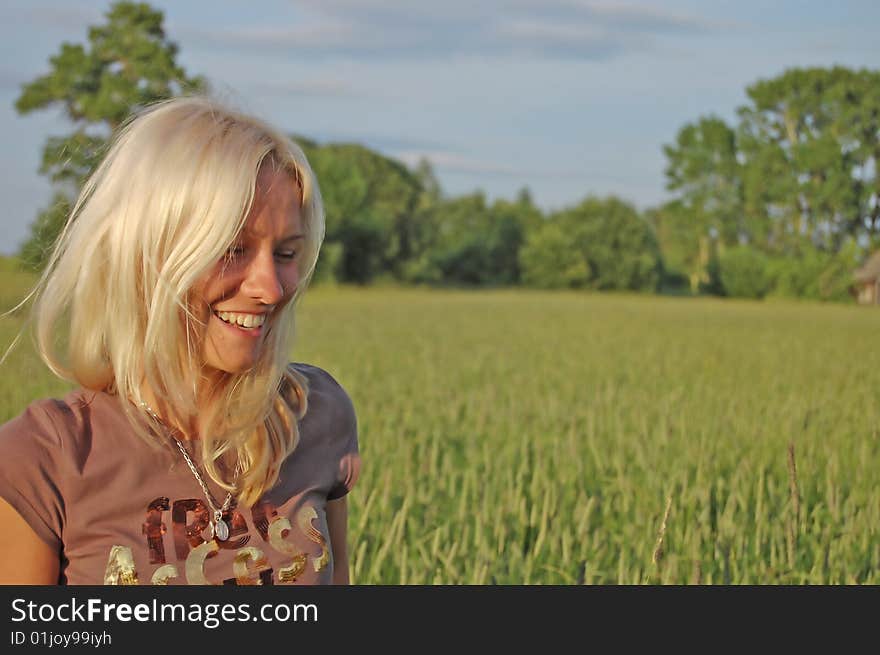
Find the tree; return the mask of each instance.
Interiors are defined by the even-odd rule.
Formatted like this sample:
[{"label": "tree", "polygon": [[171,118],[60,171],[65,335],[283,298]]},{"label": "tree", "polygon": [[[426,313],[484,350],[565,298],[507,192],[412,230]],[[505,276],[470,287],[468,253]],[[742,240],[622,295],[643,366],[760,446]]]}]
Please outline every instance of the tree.
[{"label": "tree", "polygon": [[728,296],[755,299],[763,298],[769,289],[770,283],[768,276],[768,261],[767,256],[753,247],[742,245],[727,251],[720,257],[720,278],[725,292]]},{"label": "tree", "polygon": [[411,225],[410,257],[402,265],[400,271],[400,280],[418,284],[435,284],[441,282],[443,274],[432,257],[432,250],[438,239],[440,210],[443,200],[443,193],[438,179],[428,159],[422,157],[415,167],[414,174],[420,187]]},{"label": "tree", "polygon": [[544,222],[540,210],[533,204],[530,192],[524,188],[518,194],[516,201],[496,200],[490,209],[487,243],[488,257],[488,267],[485,275],[487,283],[506,285],[518,284],[521,280],[521,273],[519,255],[529,233],[537,229]]},{"label": "tree", "polygon": [[679,280],[685,280],[691,294],[696,294],[710,284],[710,265],[714,254],[712,234],[705,228],[705,223],[694,216],[694,212],[680,200],[675,200],[647,212],[646,217],[653,227],[663,259],[664,276],[671,286],[680,286]]},{"label": "tree", "polygon": [[711,282],[710,266],[714,253],[751,239],[752,229],[743,221],[742,172],[738,157],[736,133],[720,119],[713,117],[704,117],[694,124],[687,124],[678,132],[675,144],[663,146],[668,163],[665,171],[668,189],[676,193],[676,199],[661,210],[657,216],[663,223],[664,250],[688,278],[692,294]]},{"label": "tree", "polygon": [[106,23],[88,28],[88,46],[63,42],[57,55],[50,58],[50,72],[25,85],[15,104],[17,111],[22,114],[60,105],[76,128],[71,135],[50,138],[44,147],[40,172],[49,176],[54,188],[52,205],[37,217],[29,240],[22,246],[22,256],[35,268],[41,267],[65,220],[73,199],[104,154],[111,134],[133,110],[156,101],[184,93],[205,90],[206,83],[203,77],[189,77],[176,62],[178,47],[167,38],[163,26],[163,13],[144,3],[116,2],[106,14]]},{"label": "tree", "polygon": [[836,67],[831,69],[793,69],[774,79],[758,81],[746,90],[751,103],[739,109],[740,123],[738,138],[746,171],[744,190],[746,213],[754,220],[764,220],[769,226],[767,244],[769,250],[781,253],[797,252],[803,242],[836,253],[848,239],[874,239],[880,227],[880,73],[866,70],[857,71]]},{"label": "tree", "polygon": [[533,204],[527,190],[522,190],[515,202],[500,199],[489,205],[481,192],[449,199],[433,199],[418,215],[423,235],[429,238],[421,242],[421,252],[407,270],[407,280],[417,282],[459,284],[464,285],[514,285],[520,283],[520,269],[519,254],[528,232],[543,220],[541,213]]},{"label": "tree", "polygon": [[668,190],[678,192],[681,203],[693,216],[701,231],[726,246],[733,246],[748,237],[747,229],[742,223],[742,185],[740,167],[737,157],[737,145],[735,132],[720,119],[713,117],[703,117],[695,124],[688,124],[679,131],[675,145],[663,146],[668,162],[666,172]]},{"label": "tree", "polygon": [[420,180],[402,164],[360,145],[350,144],[333,144],[319,145],[298,140],[304,150],[319,181],[325,208],[327,242],[342,244],[342,252],[335,275],[342,281],[366,283],[380,273],[389,272],[399,277],[405,263],[414,256],[414,248],[420,237],[414,220],[421,193]]},{"label": "tree", "polygon": [[523,282],[530,286],[549,289],[586,288],[591,278],[590,268],[580,249],[573,247],[571,235],[567,233],[559,220],[549,222],[530,234],[520,253],[520,263],[523,273]]},{"label": "tree", "polygon": [[434,224],[434,238],[426,253],[430,268],[437,276],[436,282],[469,285],[478,285],[490,283],[490,236],[492,221],[491,211],[482,192],[475,193],[444,200],[435,205],[433,218]]},{"label": "tree", "polygon": [[601,198],[589,197],[578,206],[551,215],[543,226],[530,235],[520,259],[525,279],[534,285],[548,287],[563,286],[584,287],[599,290],[624,290],[655,291],[660,281],[661,262],[658,244],[651,226],[631,205],[615,197]]},{"label": "tree", "polygon": [[49,207],[39,213],[37,218],[31,226],[31,236],[22,245],[19,254],[19,260],[24,267],[33,271],[38,271],[44,266],[49,250],[59,234],[72,210],[70,199],[64,193],[55,192]]},{"label": "tree", "polygon": [[[842,272],[853,258],[849,250],[874,248],[880,237],[880,72],[839,68],[792,69],[775,78],[758,81],[747,89],[749,103],[738,109],[739,122],[734,130],[715,118],[704,118],[679,130],[675,145],[666,146],[668,187],[676,198],[652,215],[667,263],[688,274],[692,289],[715,285],[712,269],[725,259],[725,250],[744,244],[768,255],[769,284],[779,287],[772,292],[838,299],[846,278]],[[741,251],[727,261],[728,282],[733,269],[756,272],[760,255]],[[814,278],[829,280],[819,292]]]}]

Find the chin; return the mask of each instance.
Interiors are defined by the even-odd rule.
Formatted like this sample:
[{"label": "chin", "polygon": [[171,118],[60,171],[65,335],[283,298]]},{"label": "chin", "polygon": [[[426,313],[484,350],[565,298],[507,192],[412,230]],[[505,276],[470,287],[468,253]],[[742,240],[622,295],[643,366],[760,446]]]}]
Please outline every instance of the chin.
[{"label": "chin", "polygon": [[253,361],[230,363],[232,362],[216,363],[208,363],[205,368],[210,372],[222,375],[239,375],[246,374],[254,369],[257,365],[258,361],[253,359]]}]

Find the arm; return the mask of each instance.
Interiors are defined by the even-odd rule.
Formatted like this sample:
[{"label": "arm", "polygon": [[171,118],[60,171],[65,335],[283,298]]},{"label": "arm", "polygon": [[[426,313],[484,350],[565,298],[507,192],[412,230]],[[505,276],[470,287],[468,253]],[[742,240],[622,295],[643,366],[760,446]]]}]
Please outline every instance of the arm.
[{"label": "arm", "polygon": [[0,541],[0,585],[54,585],[58,583],[60,564],[59,554],[43,541],[8,502],[0,497],[0,523],[3,527],[4,537]]},{"label": "arm", "polygon": [[326,515],[334,564],[333,585],[350,585],[349,574],[349,566],[347,548],[347,500],[345,496],[335,500],[329,500],[326,505]]}]

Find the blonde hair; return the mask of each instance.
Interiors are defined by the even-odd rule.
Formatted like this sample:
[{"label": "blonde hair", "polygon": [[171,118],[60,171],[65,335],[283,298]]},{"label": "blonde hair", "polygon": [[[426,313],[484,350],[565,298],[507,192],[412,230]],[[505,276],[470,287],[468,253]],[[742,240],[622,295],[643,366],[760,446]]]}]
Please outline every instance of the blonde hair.
[{"label": "blonde hair", "polygon": [[[296,420],[305,414],[308,388],[306,378],[287,365],[294,332],[294,309],[312,277],[325,230],[322,203],[316,179],[300,147],[265,123],[202,97],[184,97],[153,104],[128,120],[115,137],[105,158],[86,182],[33,293],[35,337],[41,357],[55,374],[89,389],[114,392],[137,434],[156,444],[158,428],[141,407],[143,384],[166,403],[172,421],[185,426],[198,415],[204,470],[222,487],[237,494],[239,503],[251,505],[276,482],[281,462],[295,449],[299,437]],[[250,371],[226,375],[204,402],[205,390],[199,388],[203,337],[207,318],[189,295],[196,281],[213,268],[241,232],[253,201],[258,171],[265,161],[288,172],[299,190],[305,237],[300,260],[300,283],[291,301],[278,305],[269,317],[259,360]],[[56,339],[60,326],[68,326],[67,362],[59,354]],[[230,474],[236,460],[241,469],[237,484]]]}]

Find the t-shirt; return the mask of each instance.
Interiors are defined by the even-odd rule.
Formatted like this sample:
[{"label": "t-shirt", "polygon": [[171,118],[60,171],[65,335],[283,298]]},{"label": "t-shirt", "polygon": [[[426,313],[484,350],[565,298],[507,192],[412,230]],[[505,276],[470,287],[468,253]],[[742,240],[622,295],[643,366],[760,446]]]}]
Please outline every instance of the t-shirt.
[{"label": "t-shirt", "polygon": [[[152,447],[133,431],[115,395],[78,388],[62,398],[33,401],[22,414],[0,427],[0,494],[60,556],[60,584],[319,584],[332,582],[333,559],[325,511],[326,502],[348,494],[357,479],[360,465],[355,412],[349,395],[324,369],[300,363],[290,365],[308,379],[307,413],[298,421],[300,437],[296,450],[281,464],[278,482],[252,507],[233,507],[229,521],[230,533],[227,541],[213,539],[210,523],[212,516],[202,489],[179,450]],[[189,444],[187,450],[219,506],[227,493],[203,472],[200,450]]]}]

